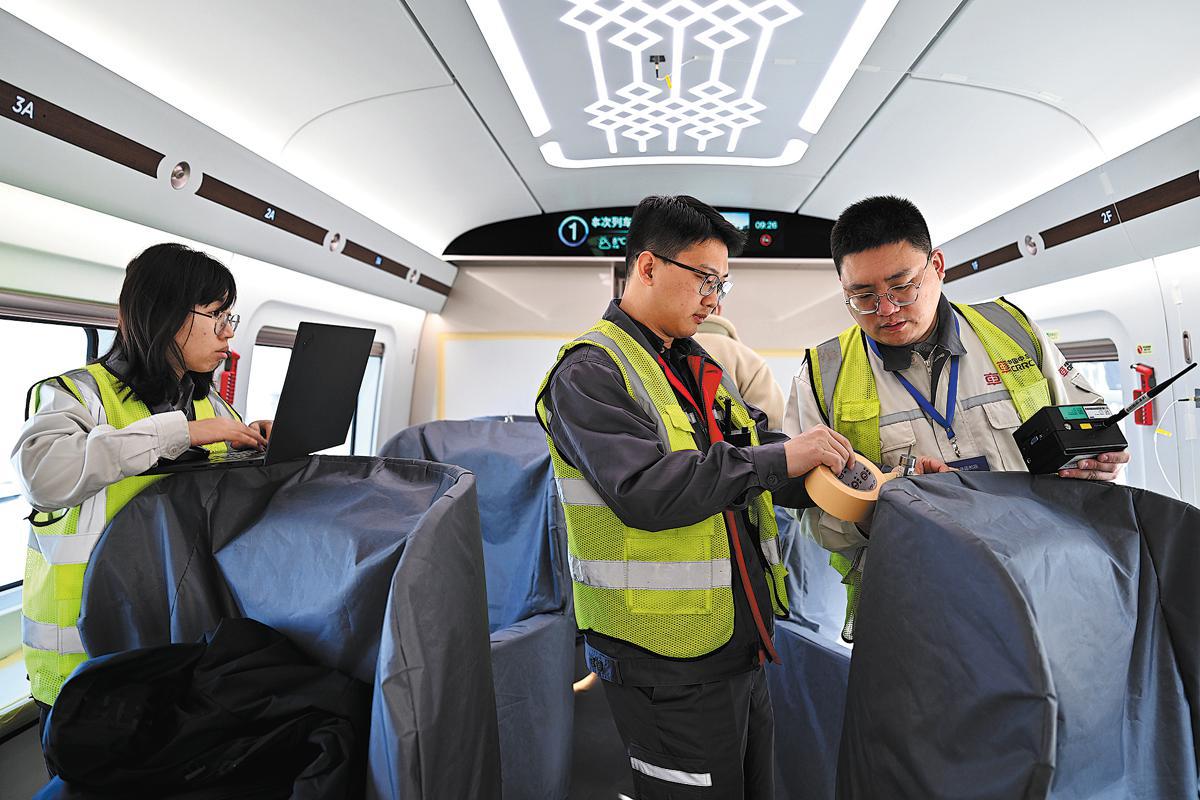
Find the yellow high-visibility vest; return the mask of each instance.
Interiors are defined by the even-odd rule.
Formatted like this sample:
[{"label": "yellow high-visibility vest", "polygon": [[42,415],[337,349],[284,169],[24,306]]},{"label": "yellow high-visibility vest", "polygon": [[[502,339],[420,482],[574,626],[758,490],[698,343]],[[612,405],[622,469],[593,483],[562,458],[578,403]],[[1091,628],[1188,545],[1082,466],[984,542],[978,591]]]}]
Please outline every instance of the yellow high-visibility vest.
[{"label": "yellow high-visibility vest", "polygon": [[[691,525],[655,532],[629,527],[622,522],[580,472],[561,457],[551,436],[547,436],[555,477],[567,524],[569,557],[578,627],[637,645],[661,656],[681,658],[707,655],[728,642],[734,630],[734,608],[729,537],[723,512]],[[630,396],[653,418],[665,451],[698,450],[694,429],[657,362],[643,346],[614,323],[604,320],[560,349],[555,366],[575,347],[596,347],[607,354],[619,368]],[[772,595],[772,610],[778,617],[787,614],[786,571],[782,563],[771,493],[764,491],[746,509],[750,522],[757,529],[765,576]],[[732,382],[725,376],[716,394],[721,407],[728,399],[734,424],[751,430],[752,445],[760,444],[755,424]],[[542,382],[536,412],[548,432],[550,415],[543,398],[553,367]],[[748,568],[753,568],[753,554],[747,553]]]},{"label": "yellow high-visibility vest", "polygon": [[[880,402],[862,331],[858,325],[852,325],[836,337],[808,350],[814,396],[828,425],[846,437],[856,451],[878,464],[881,458]],[[1039,340],[1027,318],[1020,310],[1001,298],[993,302],[974,305],[953,305],[980,339],[989,358],[994,363],[1022,421],[1052,402],[1049,383],[1041,372],[1042,354]],[[831,552],[830,563],[843,577],[848,593],[848,619],[857,607],[858,581],[850,574],[853,562],[843,554]]]},{"label": "yellow high-visibility vest", "polygon": [[[78,665],[88,659],[77,625],[81,606],[84,574],[92,553],[109,521],[137,494],[164,476],[133,476],[114,483],[72,508],[49,513],[36,512],[32,515],[24,577],[22,631],[23,653],[34,699],[52,705],[64,681]],[[150,410],[101,364],[93,364],[57,378],[87,408],[97,423],[122,428],[151,415]],[[196,420],[212,418],[216,415],[210,398],[194,401]],[[40,385],[32,392],[30,413],[36,412],[39,401]],[[224,442],[206,446],[213,453],[227,450]]]}]

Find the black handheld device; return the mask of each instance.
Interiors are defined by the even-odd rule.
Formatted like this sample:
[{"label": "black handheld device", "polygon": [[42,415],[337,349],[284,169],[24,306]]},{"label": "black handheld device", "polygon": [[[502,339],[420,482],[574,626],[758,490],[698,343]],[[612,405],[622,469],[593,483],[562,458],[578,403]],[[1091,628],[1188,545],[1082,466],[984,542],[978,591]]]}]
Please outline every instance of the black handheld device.
[{"label": "black handheld device", "polygon": [[1080,460],[1094,457],[1102,453],[1127,450],[1128,444],[1117,423],[1150,402],[1180,377],[1195,367],[1197,363],[1192,363],[1166,381],[1159,384],[1113,415],[1105,404],[1052,406],[1042,408],[1025,421],[1013,434],[1028,469],[1033,474],[1048,474],[1072,467]]}]

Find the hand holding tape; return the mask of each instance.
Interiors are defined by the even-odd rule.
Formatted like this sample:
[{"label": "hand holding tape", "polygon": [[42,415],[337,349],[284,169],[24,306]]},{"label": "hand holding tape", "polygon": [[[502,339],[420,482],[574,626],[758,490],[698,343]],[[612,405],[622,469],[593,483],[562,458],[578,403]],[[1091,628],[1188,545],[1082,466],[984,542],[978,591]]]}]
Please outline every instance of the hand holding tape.
[{"label": "hand holding tape", "polygon": [[870,516],[883,484],[898,475],[894,473],[884,474],[867,458],[857,454],[854,465],[836,474],[827,466],[821,465],[809,472],[805,479],[805,487],[811,499],[819,508],[837,518],[854,523],[862,522]]}]

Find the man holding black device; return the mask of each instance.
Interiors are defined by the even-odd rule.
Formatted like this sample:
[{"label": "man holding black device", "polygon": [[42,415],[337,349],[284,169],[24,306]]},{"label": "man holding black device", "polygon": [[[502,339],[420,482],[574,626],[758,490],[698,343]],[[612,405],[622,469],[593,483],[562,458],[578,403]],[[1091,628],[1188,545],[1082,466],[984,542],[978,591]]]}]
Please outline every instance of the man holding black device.
[{"label": "man holding black device", "polygon": [[[1033,321],[1005,299],[974,305],[951,304],[941,292],[946,268],[941,250],[933,248],[926,222],[914,204],[897,196],[870,197],[846,208],[831,232],[831,249],[853,325],[839,336],[809,350],[805,364],[795,378],[783,429],[793,435],[817,425],[828,425],[847,437],[857,451],[887,470],[908,452],[917,457],[920,470],[1026,470],[1026,464],[1012,432],[1044,406],[1103,404],[1103,399]],[[853,612],[867,544],[863,530],[812,508],[803,514],[804,529],[832,553],[831,561],[849,587],[849,610],[843,638],[853,640]],[[1114,480],[1130,457],[1126,451],[1100,453],[1058,473],[1067,479]]]}]

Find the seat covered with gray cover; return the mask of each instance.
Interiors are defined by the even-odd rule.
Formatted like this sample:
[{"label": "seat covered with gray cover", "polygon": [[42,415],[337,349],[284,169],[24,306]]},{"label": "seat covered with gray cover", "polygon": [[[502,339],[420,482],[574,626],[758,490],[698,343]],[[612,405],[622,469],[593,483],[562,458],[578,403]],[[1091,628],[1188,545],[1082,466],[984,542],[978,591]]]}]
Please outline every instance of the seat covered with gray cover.
[{"label": "seat covered with gray cover", "polygon": [[416,461],[318,456],[271,466],[178,474],[156,483],[134,498],[111,522],[95,550],[86,573],[80,628],[85,645],[92,656],[173,642],[195,642],[225,617],[251,617],[280,631],[316,662],[353,676],[373,687],[367,783],[369,798],[442,800],[449,797],[499,798],[499,751],[488,643],[487,613],[474,476],[458,467]]},{"label": "seat covered with gray cover", "polygon": [[567,561],[565,525],[555,490],[545,434],[533,418],[505,418],[430,422],[401,431],[381,448],[382,455],[431,459],[469,469],[476,477],[486,573],[492,666],[500,737],[503,795],[510,800],[565,798],[569,789],[574,705],[572,691],[576,629]]},{"label": "seat covered with gray cover", "polygon": [[1152,798],[1196,800],[1200,692],[1200,509],[1140,489],[1020,473],[952,473],[891,482],[884,488],[875,514],[858,618],[838,772],[838,796],[845,798]]}]

